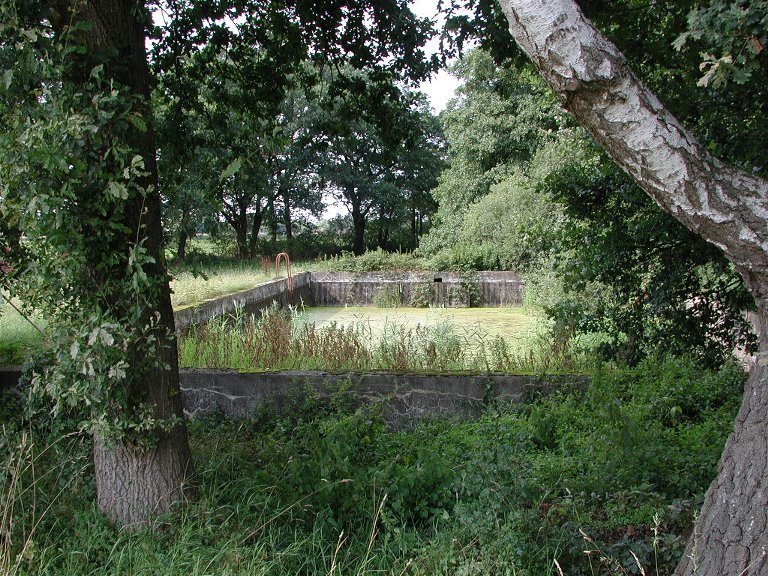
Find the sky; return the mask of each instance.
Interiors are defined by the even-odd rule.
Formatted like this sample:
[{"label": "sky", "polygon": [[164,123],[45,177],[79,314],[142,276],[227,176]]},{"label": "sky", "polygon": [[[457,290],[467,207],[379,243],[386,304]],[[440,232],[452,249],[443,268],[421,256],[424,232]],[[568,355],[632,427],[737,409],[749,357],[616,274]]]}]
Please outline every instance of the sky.
[{"label": "sky", "polygon": [[[454,95],[456,89],[460,83],[456,78],[452,76],[445,70],[442,70],[434,75],[430,81],[422,83],[419,87],[421,91],[426,93],[430,99],[431,104],[436,113],[441,112],[445,107],[447,103]],[[437,12],[437,0],[412,0],[410,4],[411,9],[417,16],[437,19],[439,26],[442,22],[442,17],[438,17]],[[430,55],[438,51],[439,39],[434,37],[427,46],[427,53]]]}]

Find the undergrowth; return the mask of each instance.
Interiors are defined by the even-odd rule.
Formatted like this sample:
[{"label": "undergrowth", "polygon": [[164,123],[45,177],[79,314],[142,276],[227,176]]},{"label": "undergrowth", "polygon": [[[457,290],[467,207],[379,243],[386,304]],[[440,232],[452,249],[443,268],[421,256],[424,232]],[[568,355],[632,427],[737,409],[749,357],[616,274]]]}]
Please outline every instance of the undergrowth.
[{"label": "undergrowth", "polygon": [[110,575],[298,574],[483,575],[491,574],[588,576],[639,573],[638,564],[650,575],[671,574],[705,490],[716,471],[717,460],[738,407],[745,375],[733,365],[711,373],[682,358],[663,362],[647,361],[632,370],[598,371],[586,391],[553,394],[524,405],[494,405],[478,420],[425,420],[404,431],[389,430],[382,405],[356,407],[342,390],[328,403],[306,394],[283,410],[263,408],[249,420],[233,421],[215,417],[189,422],[199,487],[198,500],[159,519],[153,532],[127,533],[113,528],[94,508],[93,472],[88,461],[88,439],[67,428],[67,420],[49,420],[38,410],[35,420],[24,419],[25,405],[16,395],[2,397],[0,534],[3,544],[0,568],[3,574]]},{"label": "undergrowth", "polygon": [[445,372],[450,371],[509,372],[566,371],[583,371],[591,369],[591,357],[572,340],[555,345],[544,336],[524,349],[511,345],[502,336],[487,336],[480,329],[462,330],[448,319],[434,324],[412,326],[388,320],[381,334],[374,333],[372,327],[363,320],[347,325],[334,323],[319,327],[306,320],[306,315],[299,311],[273,307],[256,316],[245,316],[241,311],[231,316],[214,318],[206,324],[191,328],[179,338],[179,357],[181,367],[218,369],[223,368],[246,371],[308,369],[331,371],[363,371],[372,370]]}]

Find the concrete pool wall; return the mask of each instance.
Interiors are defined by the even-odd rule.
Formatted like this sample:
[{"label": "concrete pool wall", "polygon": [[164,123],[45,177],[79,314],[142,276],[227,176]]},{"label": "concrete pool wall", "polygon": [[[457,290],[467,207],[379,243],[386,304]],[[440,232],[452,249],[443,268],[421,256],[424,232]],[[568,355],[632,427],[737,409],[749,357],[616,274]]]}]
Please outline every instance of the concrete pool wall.
[{"label": "concrete pool wall", "polygon": [[450,307],[466,307],[470,305],[468,296],[472,295],[472,305],[483,306],[505,306],[521,304],[524,284],[519,275],[509,272],[479,272],[466,276],[453,272],[377,272],[355,273],[347,272],[311,273],[312,304],[319,306],[340,306],[347,305],[358,306],[375,305],[378,296],[387,291],[386,298],[399,297],[399,304],[406,306],[417,304]]},{"label": "concrete pool wall", "polygon": [[233,313],[239,308],[250,314],[271,306],[274,301],[283,306],[302,303],[311,306],[363,306],[375,304],[378,299],[406,306],[419,305],[431,305],[449,307],[465,307],[469,305],[492,307],[518,305],[522,303],[524,283],[519,275],[509,272],[476,272],[469,277],[453,272],[370,272],[362,273],[340,272],[305,272],[292,275],[292,292],[286,278],[265,283],[248,290],[210,300],[200,304],[175,311],[176,329],[183,330],[190,326],[203,323],[214,317]]},{"label": "concrete pool wall", "polygon": [[[180,370],[180,382],[185,414],[193,418],[219,413],[234,419],[248,419],[265,407],[287,407],[309,396],[327,401],[342,393],[356,405],[381,403],[386,421],[394,428],[400,428],[424,418],[457,416],[466,418],[477,416],[496,403],[525,402],[557,390],[583,388],[588,381],[585,376],[567,375],[446,374],[395,374],[379,372],[356,374],[334,374],[317,371],[304,371],[245,373],[223,370]],[[0,391],[14,390],[21,375],[21,367],[0,367]]]}]

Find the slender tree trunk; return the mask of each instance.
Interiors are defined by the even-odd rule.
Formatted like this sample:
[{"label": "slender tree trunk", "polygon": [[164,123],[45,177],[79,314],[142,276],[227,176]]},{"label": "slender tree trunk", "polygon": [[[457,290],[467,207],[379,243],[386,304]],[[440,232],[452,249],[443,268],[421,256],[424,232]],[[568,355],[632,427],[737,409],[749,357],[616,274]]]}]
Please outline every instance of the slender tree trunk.
[{"label": "slender tree trunk", "polygon": [[[154,135],[151,127],[144,132],[136,130],[131,143],[142,155],[147,173],[144,184],[148,191],[145,196],[129,198],[126,202],[126,225],[131,232],[129,238],[141,240],[155,262],[145,268],[148,276],[157,280],[159,285],[152,308],[145,311],[145,323],[156,322],[154,333],[159,342],[157,363],[152,359],[133,357],[130,371],[141,376],[133,379],[129,393],[129,404],[134,405],[145,402],[159,421],[178,420],[179,424],[166,431],[155,431],[155,448],[143,451],[126,439],[108,442],[99,437],[95,438],[94,458],[98,507],[117,525],[135,528],[146,526],[153,515],[166,512],[176,503],[184,500],[190,492],[188,482],[192,469],[186,430],[184,426],[179,383],[174,321],[164,257],[161,218],[161,206],[158,190]],[[66,5],[74,21],[88,22],[93,26],[83,33],[86,46],[95,51],[112,51],[117,55],[105,68],[106,72],[143,99],[140,111],[145,118],[152,118],[149,106],[149,73],[145,51],[144,18],[148,17],[141,4],[130,0],[90,0],[84,3],[72,1]],[[157,367],[146,368],[149,362]]]},{"label": "slender tree trunk", "polygon": [[269,223],[271,238],[273,245],[277,243],[277,216],[275,208],[274,195],[268,199]]},{"label": "slender tree trunk", "polygon": [[292,240],[292,217],[290,203],[290,194],[286,189],[282,195],[284,203],[283,212],[283,221],[285,228],[286,239],[289,241]]},{"label": "slender tree trunk", "polygon": [[186,257],[186,247],[188,240],[188,235],[186,230],[182,229],[179,231],[179,235],[177,247],[177,254],[176,258],[178,262],[183,263]]},{"label": "slender tree trunk", "polygon": [[362,255],[365,251],[365,234],[366,218],[359,203],[354,203],[352,207],[352,213],[354,237],[353,249],[354,255]]},{"label": "slender tree trunk", "polygon": [[234,226],[236,234],[237,252],[238,250],[238,258],[248,258],[248,227],[247,210],[245,206],[239,206],[237,214],[234,222]]},{"label": "slender tree trunk", "polygon": [[768,574],[768,384],[762,363],[768,350],[765,325],[768,309],[768,182],[744,173],[712,157],[637,79],[618,49],[598,33],[572,0],[500,0],[517,43],[531,58],[549,85],[559,94],[564,105],[604,147],[614,160],[661,206],[691,230],[722,248],[740,273],[754,297],[760,319],[760,361],[753,366],[735,428],[725,447],[717,476],[708,491],[686,553],[677,570],[677,574],[703,576]]},{"label": "slender tree trunk", "polygon": [[188,225],[189,213],[185,210],[182,215],[181,221],[179,227],[179,231],[176,258],[179,262],[184,262],[186,255],[186,247],[188,242],[189,236],[187,229],[188,229]]}]

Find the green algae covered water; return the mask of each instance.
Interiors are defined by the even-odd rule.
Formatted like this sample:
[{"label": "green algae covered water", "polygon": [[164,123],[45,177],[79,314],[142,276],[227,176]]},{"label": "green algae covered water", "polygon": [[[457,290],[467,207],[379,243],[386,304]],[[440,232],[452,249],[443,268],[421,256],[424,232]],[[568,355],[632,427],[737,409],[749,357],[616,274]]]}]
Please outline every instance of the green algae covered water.
[{"label": "green algae covered water", "polygon": [[470,346],[483,342],[487,342],[497,337],[503,338],[511,348],[526,347],[544,332],[547,323],[543,318],[521,307],[485,308],[418,308],[400,307],[396,308],[354,307],[309,307],[304,310],[304,321],[315,324],[319,328],[335,323],[340,326],[352,326],[367,331],[374,340],[391,331],[409,330],[419,327],[435,330],[449,331],[463,340]]}]

